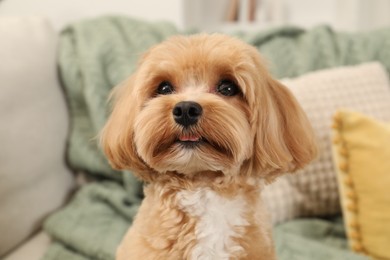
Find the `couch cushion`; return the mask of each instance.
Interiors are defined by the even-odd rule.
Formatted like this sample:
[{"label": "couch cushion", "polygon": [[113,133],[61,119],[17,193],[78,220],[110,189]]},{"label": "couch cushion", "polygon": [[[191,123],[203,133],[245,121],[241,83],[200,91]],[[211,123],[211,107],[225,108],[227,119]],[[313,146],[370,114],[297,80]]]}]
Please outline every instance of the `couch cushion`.
[{"label": "couch cushion", "polygon": [[51,239],[48,234],[47,234],[42,231],[24,243],[15,250],[10,254],[5,257],[4,260],[38,260],[42,259],[43,256],[47,249],[48,249],[51,242]]},{"label": "couch cushion", "polygon": [[274,183],[266,187],[264,194],[264,200],[270,209],[274,222],[279,222],[297,217],[304,217],[334,214],[340,211],[340,207],[336,176],[332,161],[331,138],[330,126],[332,122],[332,115],[340,108],[349,108],[372,116],[379,119],[390,121],[390,88],[386,70],[378,63],[369,63],[356,66],[336,68],[310,73],[294,79],[283,80],[284,84],[293,92],[307,114],[317,136],[319,153],[318,158],[302,170],[295,174],[282,176]]},{"label": "couch cushion", "polygon": [[35,17],[23,18],[1,17],[0,22],[0,80],[1,84],[0,99],[0,205],[0,232],[1,236],[0,251],[0,257],[23,241],[38,229],[43,219],[62,204],[73,184],[72,174],[65,165],[65,146],[68,127],[68,117],[63,95],[58,83],[56,72],[56,51],[57,37],[45,19]]},{"label": "couch cushion", "polygon": [[389,193],[390,181],[390,124],[381,122],[356,112],[342,110],[338,112],[334,119],[334,124],[333,153],[335,160],[335,166],[337,173],[343,213],[346,224],[346,228],[351,248],[355,251],[369,255],[372,259],[390,259],[390,197]]}]

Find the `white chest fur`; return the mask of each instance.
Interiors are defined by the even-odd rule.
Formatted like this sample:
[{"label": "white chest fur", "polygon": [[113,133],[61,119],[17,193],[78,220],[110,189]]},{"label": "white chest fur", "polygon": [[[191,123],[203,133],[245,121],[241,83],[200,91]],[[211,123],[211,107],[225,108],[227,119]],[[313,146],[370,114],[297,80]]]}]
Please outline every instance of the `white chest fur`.
[{"label": "white chest fur", "polygon": [[182,191],[177,194],[179,206],[187,213],[191,216],[198,218],[195,230],[196,237],[198,241],[192,252],[191,257],[192,260],[216,260],[229,259],[231,255],[243,250],[243,248],[234,241],[234,237],[238,238],[242,236],[243,228],[249,224],[244,216],[247,206],[243,196],[239,195],[230,199],[222,197],[215,192],[207,188],[200,188],[193,191]]}]

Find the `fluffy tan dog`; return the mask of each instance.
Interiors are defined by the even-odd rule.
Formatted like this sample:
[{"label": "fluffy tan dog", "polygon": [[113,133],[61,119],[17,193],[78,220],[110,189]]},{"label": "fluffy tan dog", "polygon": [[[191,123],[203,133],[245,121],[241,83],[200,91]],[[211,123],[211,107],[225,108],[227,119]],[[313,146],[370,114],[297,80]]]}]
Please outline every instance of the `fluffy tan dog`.
[{"label": "fluffy tan dog", "polygon": [[290,92],[267,72],[256,49],[234,38],[218,34],[210,35],[203,34],[188,37],[180,36],[173,37],[149,50],[140,62],[137,70],[126,83],[114,90],[114,105],[112,113],[102,133],[102,145],[113,167],[117,169],[128,169],[147,183],[145,190],[145,198],[132,225],[117,251],[117,260],[206,259],[275,259],[271,228],[259,193],[266,182],[285,172],[292,172],[308,163],[316,155],[312,129],[304,113]]}]

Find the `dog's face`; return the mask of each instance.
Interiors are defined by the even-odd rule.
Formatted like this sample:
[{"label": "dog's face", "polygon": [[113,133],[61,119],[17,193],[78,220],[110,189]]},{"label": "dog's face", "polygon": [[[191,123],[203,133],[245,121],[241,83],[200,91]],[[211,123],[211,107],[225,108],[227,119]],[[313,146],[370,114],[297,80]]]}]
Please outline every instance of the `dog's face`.
[{"label": "dog's face", "polygon": [[290,92],[278,82],[272,79],[262,64],[256,49],[234,38],[218,34],[213,35],[181,36],[174,37],[149,50],[140,62],[137,70],[126,83],[116,89],[113,111],[102,133],[102,145],[114,168],[132,170],[145,180],[152,180],[155,176],[170,172],[175,172],[184,176],[213,171],[228,175],[241,174],[248,176],[265,176],[286,171],[291,171],[303,166],[313,158],[315,151],[312,131],[305,115]]}]

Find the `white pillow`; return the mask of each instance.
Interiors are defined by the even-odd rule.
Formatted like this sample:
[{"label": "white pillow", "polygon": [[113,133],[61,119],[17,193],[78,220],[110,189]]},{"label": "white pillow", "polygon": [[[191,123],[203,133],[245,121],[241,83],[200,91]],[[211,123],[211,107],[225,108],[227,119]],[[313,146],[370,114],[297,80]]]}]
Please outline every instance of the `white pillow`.
[{"label": "white pillow", "polygon": [[1,17],[0,23],[0,134],[0,257],[23,241],[38,229],[43,219],[51,212],[62,205],[73,184],[73,178],[71,172],[65,167],[65,148],[68,125],[68,117],[63,94],[59,86],[56,73],[56,53],[57,37],[47,21],[41,18],[9,18]]},{"label": "white pillow", "polygon": [[381,120],[390,121],[390,88],[388,76],[384,68],[378,63],[368,63],[357,66],[336,68],[310,73],[294,79],[281,80],[294,94],[306,112],[312,124],[318,138],[319,150],[319,157],[305,168],[297,173],[280,177],[276,182],[266,187],[263,194],[264,200],[271,212],[274,223],[298,217],[322,216],[335,214],[340,212],[340,202],[338,192],[336,176],[333,166],[331,150],[331,126],[333,114],[340,108],[348,108],[374,117]]}]

